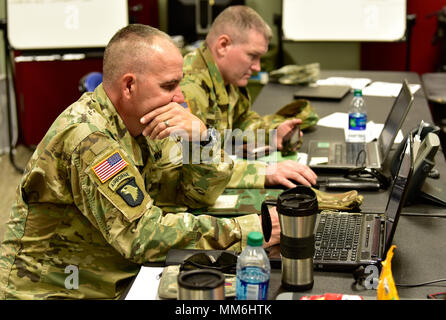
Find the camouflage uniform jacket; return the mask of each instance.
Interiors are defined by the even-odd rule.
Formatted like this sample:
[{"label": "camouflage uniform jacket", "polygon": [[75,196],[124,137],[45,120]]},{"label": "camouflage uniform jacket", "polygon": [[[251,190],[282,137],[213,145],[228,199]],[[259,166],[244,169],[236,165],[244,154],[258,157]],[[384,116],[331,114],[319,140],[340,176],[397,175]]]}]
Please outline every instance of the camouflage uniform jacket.
[{"label": "camouflage uniform jacket", "polygon": [[[214,127],[219,131],[222,143],[227,140],[223,132],[227,129],[239,129],[244,132],[254,132],[258,129],[264,129],[267,137],[270,129],[275,129],[280,123],[268,124],[255,112],[250,109],[251,103],[248,89],[230,84],[226,86],[210,51],[204,41],[197,50],[186,55],[184,59],[183,70],[184,76],[181,86],[184,95],[189,104],[191,111],[208,126]],[[266,163],[257,161],[236,161],[233,174],[228,187],[233,188],[264,188]]]},{"label": "camouflage uniform jacket", "polygon": [[[153,261],[163,261],[169,248],[228,249],[240,252],[249,232],[262,230],[257,215],[232,219],[218,219],[207,215],[195,216],[186,212],[167,213],[163,208],[180,205],[185,207],[196,208],[212,204],[220,194],[230,178],[232,163],[190,165],[181,163],[182,158],[172,159],[172,148],[179,144],[172,140],[150,141],[142,137],[132,138],[101,85],[92,93],[86,93],[59,116],[39,145],[28,164],[17,191],[17,200],[13,206],[0,253],[0,299],[37,299],[58,298],[118,299],[139,270],[140,264]],[[215,145],[216,155],[221,154],[220,147]],[[108,176],[102,170],[110,170]]]}]

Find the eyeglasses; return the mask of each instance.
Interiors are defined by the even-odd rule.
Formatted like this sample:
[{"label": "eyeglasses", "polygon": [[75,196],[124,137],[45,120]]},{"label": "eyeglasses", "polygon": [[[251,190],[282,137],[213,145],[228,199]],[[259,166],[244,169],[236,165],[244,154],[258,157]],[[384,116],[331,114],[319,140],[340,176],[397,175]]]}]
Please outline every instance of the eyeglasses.
[{"label": "eyeglasses", "polygon": [[193,255],[188,258],[181,264],[180,269],[182,271],[188,270],[203,269],[211,269],[220,271],[224,273],[236,274],[237,255],[227,252],[222,252],[218,258],[216,259],[212,256],[205,253],[198,253]]}]

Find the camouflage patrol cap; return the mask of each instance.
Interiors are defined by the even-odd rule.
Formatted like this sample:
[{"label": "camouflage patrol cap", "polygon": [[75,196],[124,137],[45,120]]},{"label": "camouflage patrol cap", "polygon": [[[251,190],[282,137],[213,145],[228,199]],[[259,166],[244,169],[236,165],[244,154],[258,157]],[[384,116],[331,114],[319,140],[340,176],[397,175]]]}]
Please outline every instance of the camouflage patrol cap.
[{"label": "camouflage patrol cap", "polygon": [[280,123],[288,119],[294,118],[298,118],[302,120],[300,127],[303,131],[304,130],[317,124],[319,117],[318,115],[312,107],[309,100],[303,99],[297,99],[292,102],[287,104],[279,109],[275,114],[268,115],[263,117],[263,120],[267,123]]},{"label": "camouflage patrol cap", "polygon": [[309,63],[311,64],[299,65],[288,65],[284,66],[279,69],[271,71],[269,75],[270,81],[275,82],[282,84],[289,85],[302,84],[306,84],[314,82],[318,79],[320,71],[320,63]]},{"label": "camouflage patrol cap", "polygon": [[359,208],[363,201],[363,195],[359,195],[356,190],[352,190],[347,192],[341,193],[330,193],[322,191],[312,188],[316,194],[318,202],[319,210],[335,210],[350,211],[355,210]]}]

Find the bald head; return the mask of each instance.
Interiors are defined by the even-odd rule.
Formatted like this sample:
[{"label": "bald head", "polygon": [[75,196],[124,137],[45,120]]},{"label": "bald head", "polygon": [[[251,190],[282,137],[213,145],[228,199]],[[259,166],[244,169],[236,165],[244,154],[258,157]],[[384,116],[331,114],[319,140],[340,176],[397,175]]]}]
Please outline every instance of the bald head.
[{"label": "bald head", "polygon": [[218,39],[218,37],[224,34],[228,35],[234,43],[238,43],[247,41],[247,37],[248,31],[253,30],[259,32],[264,36],[266,41],[270,41],[272,37],[272,33],[271,29],[268,25],[256,11],[249,7],[245,6],[230,6],[220,13],[214,21],[210,30],[206,38],[206,41],[208,45],[212,46],[214,42]]},{"label": "bald head", "polygon": [[153,50],[159,50],[161,44],[164,46],[171,46],[173,50],[178,50],[169,36],[163,32],[155,28],[146,25],[136,24],[131,24],[118,31],[112,38],[105,49],[103,63],[103,81],[104,87],[112,87],[114,82],[120,79],[120,77],[126,73],[132,73],[139,74],[150,71],[151,64],[155,63],[150,58],[153,54]]}]

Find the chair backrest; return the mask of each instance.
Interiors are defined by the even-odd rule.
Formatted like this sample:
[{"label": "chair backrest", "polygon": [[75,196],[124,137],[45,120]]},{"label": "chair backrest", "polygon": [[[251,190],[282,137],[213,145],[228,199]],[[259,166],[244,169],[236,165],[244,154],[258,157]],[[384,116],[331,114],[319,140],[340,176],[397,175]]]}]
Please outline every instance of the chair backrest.
[{"label": "chair backrest", "polygon": [[94,91],[97,86],[102,82],[102,73],[98,72],[90,72],[81,78],[79,82],[79,90],[81,93]]}]

